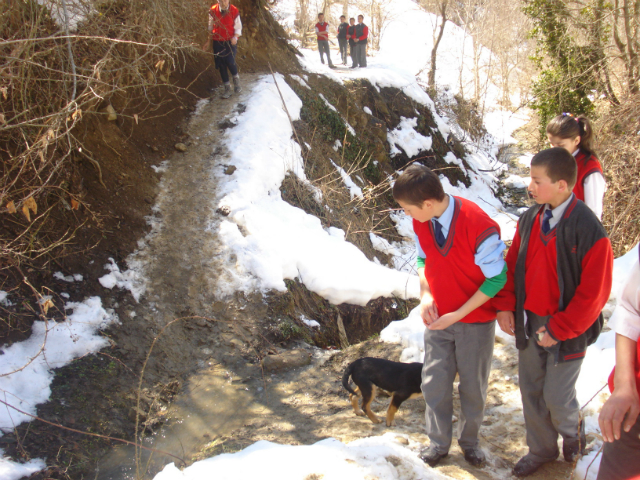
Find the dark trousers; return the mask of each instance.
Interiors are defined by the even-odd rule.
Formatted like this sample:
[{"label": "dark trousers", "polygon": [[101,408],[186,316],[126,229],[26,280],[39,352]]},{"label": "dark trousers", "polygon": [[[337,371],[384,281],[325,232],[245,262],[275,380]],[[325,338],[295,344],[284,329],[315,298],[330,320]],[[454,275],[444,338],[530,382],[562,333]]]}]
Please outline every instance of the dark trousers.
[{"label": "dark trousers", "polygon": [[330,57],[330,53],[329,44],[328,40],[319,40],[317,41],[318,45],[318,49],[322,63],[324,63],[323,53],[324,54],[326,54],[327,60],[329,65],[333,65]]},{"label": "dark trousers", "polygon": [[347,50],[347,42],[346,38],[338,38],[339,48],[341,57],[343,64],[346,64],[347,60],[348,53]]},{"label": "dark trousers", "polygon": [[229,71],[234,76],[238,75],[237,65],[235,60],[237,55],[237,45],[232,45],[230,41],[222,41],[212,40],[213,51],[215,58],[215,67],[219,70],[223,83],[229,83]]},{"label": "dark trousers", "polygon": [[597,480],[626,480],[640,477],[640,416],[634,425],[628,433],[621,429],[621,438],[611,443],[605,443],[604,450],[599,470]]},{"label": "dark trousers", "polygon": [[575,385],[579,375],[583,358],[566,362],[555,364],[555,353],[537,345],[536,331],[547,323],[549,316],[542,317],[527,311],[529,339],[526,348],[519,351],[519,383],[522,399],[526,430],[526,439],[529,450],[528,457],[537,462],[547,462],[555,460],[559,454],[557,442],[559,433],[565,442],[575,442],[579,436],[579,405],[576,395]]},{"label": "dark trousers", "polygon": [[352,66],[357,66],[358,64],[357,58],[356,55],[356,44],[354,40],[350,39],[347,41],[349,42],[349,46],[350,54],[352,61]]}]

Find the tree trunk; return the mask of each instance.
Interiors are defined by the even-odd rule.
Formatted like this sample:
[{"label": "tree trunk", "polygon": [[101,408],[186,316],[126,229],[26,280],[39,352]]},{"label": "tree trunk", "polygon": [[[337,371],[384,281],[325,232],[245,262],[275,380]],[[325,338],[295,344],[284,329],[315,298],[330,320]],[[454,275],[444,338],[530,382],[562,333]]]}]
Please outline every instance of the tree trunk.
[{"label": "tree trunk", "polygon": [[434,95],[436,90],[435,89],[436,85],[435,84],[436,66],[437,50],[440,42],[443,36],[445,25],[447,20],[446,17],[447,0],[443,0],[443,1],[440,5],[441,21],[440,30],[437,38],[433,46],[431,53],[431,68],[429,72],[428,79],[428,87],[430,91],[430,94]]}]

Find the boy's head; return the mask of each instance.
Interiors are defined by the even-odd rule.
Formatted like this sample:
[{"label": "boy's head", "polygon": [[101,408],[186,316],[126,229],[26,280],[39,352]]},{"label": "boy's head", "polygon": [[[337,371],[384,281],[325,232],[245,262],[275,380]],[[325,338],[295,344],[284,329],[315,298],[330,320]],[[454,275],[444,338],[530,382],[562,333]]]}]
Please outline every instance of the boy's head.
[{"label": "boy's head", "polygon": [[341,23],[344,23],[346,19],[347,18],[343,15],[342,15],[338,18],[340,18]]},{"label": "boy's head", "polygon": [[573,156],[565,148],[559,147],[555,147],[549,149],[543,150],[534,156],[531,162],[531,182],[529,186],[529,193],[539,205],[549,203],[554,208],[568,198],[576,182],[577,174],[577,165]]},{"label": "boy's head", "polygon": [[364,18],[364,16],[362,15],[358,15],[358,22],[361,23],[363,22]]},{"label": "boy's head", "polygon": [[424,222],[429,220],[434,216],[435,212],[433,206],[442,202],[445,198],[445,193],[439,178],[433,171],[424,166],[414,163],[406,169],[397,179],[393,187],[393,197],[401,206],[405,211],[406,214],[419,221]]},{"label": "boy's head", "polygon": [[353,25],[355,24],[355,20],[352,16],[349,20],[350,24]]},{"label": "boy's head", "polygon": [[319,21],[322,22],[324,21],[324,15],[323,13],[319,13],[318,16]]}]

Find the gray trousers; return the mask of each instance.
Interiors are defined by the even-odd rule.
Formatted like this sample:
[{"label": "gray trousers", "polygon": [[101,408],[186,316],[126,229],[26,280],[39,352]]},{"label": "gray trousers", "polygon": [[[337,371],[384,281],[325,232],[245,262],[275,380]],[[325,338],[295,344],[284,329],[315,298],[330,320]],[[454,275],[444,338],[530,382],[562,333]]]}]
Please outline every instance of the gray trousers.
[{"label": "gray trousers", "polygon": [[597,479],[600,480],[626,480],[640,477],[640,417],[628,433],[621,429],[620,439],[610,443],[605,443],[604,450]]},{"label": "gray trousers", "polygon": [[461,412],[458,422],[458,443],[462,449],[475,448],[478,444],[478,434],[483,418],[495,336],[495,320],[489,323],[475,324],[455,323],[444,330],[434,331],[426,329],[424,337],[425,345],[425,358],[422,374],[422,391],[426,404],[426,430],[431,442],[440,454],[448,453],[452,441],[453,385],[456,373],[460,375],[459,389]]},{"label": "gray trousers", "polygon": [[338,38],[340,53],[343,65],[344,64],[346,64],[348,55],[348,47],[347,49],[348,42],[346,38]]},{"label": "gray trousers", "polygon": [[579,375],[583,358],[554,365],[555,361],[554,354],[537,344],[535,332],[547,323],[549,317],[541,317],[531,312],[527,311],[529,337],[527,347],[519,352],[519,382],[522,398],[526,430],[526,439],[529,450],[527,457],[538,462],[546,462],[555,460],[559,454],[557,442],[559,433],[565,441],[576,441],[579,436],[579,405],[576,395],[575,385]]},{"label": "gray trousers", "polygon": [[326,54],[327,60],[329,65],[333,65],[330,57],[330,53],[329,44],[328,40],[319,40],[317,41],[318,45],[318,49],[322,63],[324,63],[323,54]]},{"label": "gray trousers", "polygon": [[361,67],[366,67],[367,65],[366,54],[366,50],[367,42],[363,41],[358,41],[360,42],[355,42],[356,64]]}]

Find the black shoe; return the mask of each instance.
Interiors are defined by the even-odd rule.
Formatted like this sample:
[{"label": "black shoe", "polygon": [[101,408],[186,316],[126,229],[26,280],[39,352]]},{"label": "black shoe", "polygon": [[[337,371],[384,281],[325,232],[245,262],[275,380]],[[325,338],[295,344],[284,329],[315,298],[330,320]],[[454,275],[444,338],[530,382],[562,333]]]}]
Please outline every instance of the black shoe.
[{"label": "black shoe", "polygon": [[419,455],[419,458],[430,466],[433,467],[437,465],[440,461],[442,459],[448,456],[448,453],[441,454],[437,452],[437,448],[433,445],[430,446],[422,450]]},{"label": "black shoe", "polygon": [[358,68],[358,65],[354,65],[349,68],[353,69]]},{"label": "black shoe", "polygon": [[563,454],[565,461],[572,463],[575,461],[578,456],[582,456],[585,452],[586,442],[586,437],[582,435],[580,439],[573,439],[567,440],[566,438],[563,442]]},{"label": "black shoe", "polygon": [[513,469],[513,474],[518,477],[525,477],[530,475],[537,471],[544,463],[532,459],[525,456],[520,459],[517,463]]},{"label": "black shoe", "polygon": [[485,464],[486,458],[484,453],[481,449],[476,447],[477,448],[470,448],[464,450],[464,457],[467,462],[473,466],[477,467],[481,466]]},{"label": "black shoe", "polygon": [[335,65],[331,64],[329,64],[329,68],[334,69],[336,68]]}]

